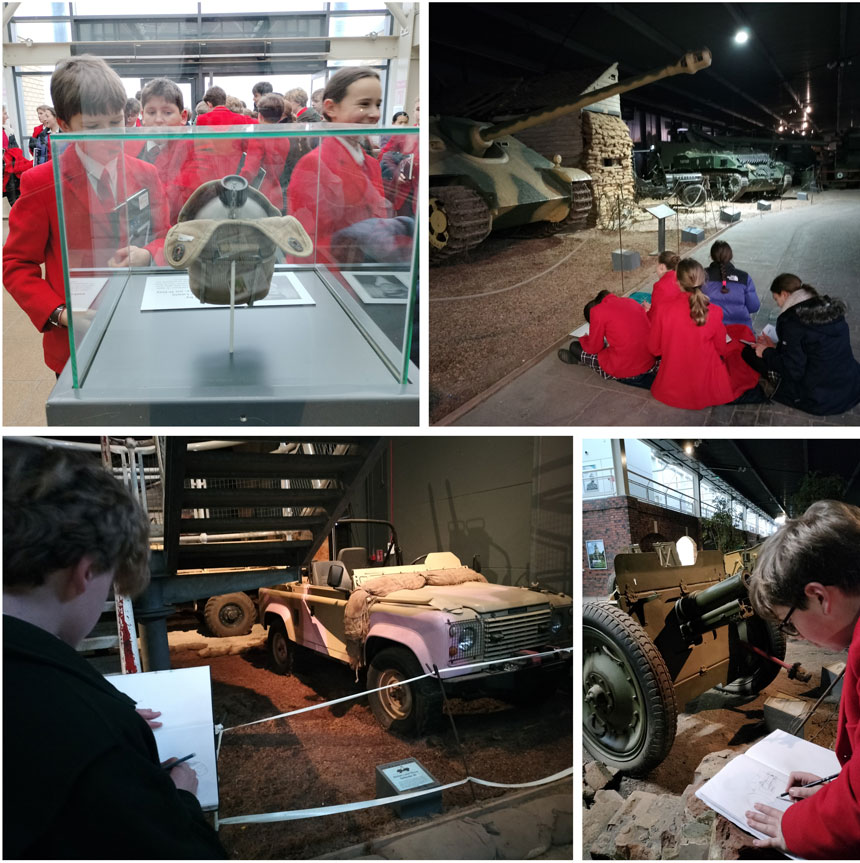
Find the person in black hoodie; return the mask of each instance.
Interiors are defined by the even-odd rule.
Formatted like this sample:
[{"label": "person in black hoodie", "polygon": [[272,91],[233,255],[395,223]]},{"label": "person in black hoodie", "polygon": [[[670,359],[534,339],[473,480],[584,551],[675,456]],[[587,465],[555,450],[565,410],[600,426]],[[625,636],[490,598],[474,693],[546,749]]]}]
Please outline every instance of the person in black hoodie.
[{"label": "person in black hoodie", "polygon": [[3,450],[3,859],[223,859],[227,856],[195,797],[198,776],[188,764],[160,764],[152,729],[127,696],[121,693],[74,650],[98,620],[113,583],[121,593],[138,594],[148,585],[148,522],[134,498],[91,456],[6,440]]},{"label": "person in black hoodie", "polygon": [[775,373],[778,383],[772,399],[815,415],[832,415],[844,413],[860,403],[860,366],[853,356],[848,325],[845,319],[846,306],[841,300],[821,295],[794,274],[783,273],[774,280],[770,289],[781,310],[776,322],[777,344],[764,334],[759,335],[754,348],[746,346],[743,353],[744,359],[762,373]]}]

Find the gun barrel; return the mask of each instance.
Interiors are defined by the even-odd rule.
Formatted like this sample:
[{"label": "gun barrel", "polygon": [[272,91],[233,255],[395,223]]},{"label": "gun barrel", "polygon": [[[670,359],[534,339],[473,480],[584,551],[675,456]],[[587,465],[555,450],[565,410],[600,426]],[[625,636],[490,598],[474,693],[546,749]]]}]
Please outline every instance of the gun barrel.
[{"label": "gun barrel", "polygon": [[684,623],[700,621],[719,624],[720,616],[731,615],[738,609],[737,602],[748,595],[747,586],[742,573],[739,573],[702,590],[682,597],[676,602],[675,611],[678,620]]},{"label": "gun barrel", "polygon": [[568,114],[617,94],[637,88],[677,74],[692,74],[711,65],[711,53],[707,47],[697,50],[688,52],[674,64],[649,71],[631,79],[584,93],[573,102],[546,108],[491,126],[480,129],[476,134],[485,149],[494,140],[505,135],[510,135],[531,127]]}]

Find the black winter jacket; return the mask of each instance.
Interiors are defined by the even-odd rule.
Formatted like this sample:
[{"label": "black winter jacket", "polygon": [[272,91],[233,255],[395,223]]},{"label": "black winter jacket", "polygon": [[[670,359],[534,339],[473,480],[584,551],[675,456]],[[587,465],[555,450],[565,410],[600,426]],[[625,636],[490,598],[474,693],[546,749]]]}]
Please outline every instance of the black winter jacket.
[{"label": "black winter jacket", "polygon": [[69,645],[40,628],[5,614],[3,618],[3,858],[79,859],[226,858],[225,852],[191,792],[177,790],[167,772],[161,768],[152,731],[134,709],[134,701],[118,691]]},{"label": "black winter jacket", "polygon": [[845,305],[839,300],[824,296],[815,296],[789,308],[778,316],[776,326],[779,341],[775,348],[765,350],[762,359],[767,368],[779,373],[782,379],[774,399],[815,415],[832,415],[844,413],[860,403],[860,366],[853,356],[848,325],[845,319]]}]

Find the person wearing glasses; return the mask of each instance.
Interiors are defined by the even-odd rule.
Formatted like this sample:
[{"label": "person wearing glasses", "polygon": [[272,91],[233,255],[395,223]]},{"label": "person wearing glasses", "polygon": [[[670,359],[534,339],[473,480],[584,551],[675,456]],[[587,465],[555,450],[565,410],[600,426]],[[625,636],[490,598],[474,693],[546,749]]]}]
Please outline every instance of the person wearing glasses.
[{"label": "person wearing glasses", "polygon": [[747,821],[770,839],[753,841],[756,846],[776,848],[806,859],[856,859],[860,848],[860,507],[826,499],[812,504],[802,516],[790,520],[763,543],[749,584],[751,603],[759,616],[779,621],[780,630],[831,650],[848,650],[838,721],[835,752],[842,768],[835,780],[808,788],[799,787],[820,779],[810,773],[791,772],[787,790],[794,804],[785,812],[762,803],[755,803],[755,811],[746,812]]},{"label": "person wearing glasses", "polygon": [[648,345],[649,353],[662,358],[651,391],[655,398],[667,405],[685,409],[698,409],[730,403],[752,403],[764,401],[764,393],[758,388],[759,374],[742,360],[739,343],[728,342],[721,307],[711,304],[702,290],[705,279],[704,269],[696,260],[688,258],[678,262],[676,273],[681,290],[676,297],[665,299],[652,319]]}]

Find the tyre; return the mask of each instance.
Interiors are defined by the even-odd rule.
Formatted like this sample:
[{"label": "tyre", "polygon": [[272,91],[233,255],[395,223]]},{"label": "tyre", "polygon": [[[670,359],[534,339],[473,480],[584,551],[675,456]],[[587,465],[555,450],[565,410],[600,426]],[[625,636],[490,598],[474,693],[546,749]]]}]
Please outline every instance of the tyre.
[{"label": "tyre", "polygon": [[[420,735],[440,716],[441,696],[438,681],[426,679],[370,693],[368,699],[373,715],[384,729],[408,735]],[[374,656],[368,669],[367,680],[368,690],[416,677],[424,673],[411,651],[400,647],[387,647]]]},{"label": "tyre", "polygon": [[233,593],[209,598],[204,609],[204,617],[207,627],[212,634],[218,637],[225,637],[249,634],[257,616],[255,603],[251,597],[244,593]]},{"label": "tyre", "polygon": [[295,645],[289,640],[283,620],[278,617],[270,624],[267,641],[267,647],[271,668],[277,673],[284,675],[289,675],[293,669],[294,651]]},{"label": "tyre", "polygon": [[747,649],[742,642],[745,642],[780,660],[785,659],[786,645],[785,637],[778,627],[777,623],[757,617],[752,617],[729,625],[729,659],[728,682],[714,687],[717,691],[732,696],[756,695],[775,679],[780,670],[780,666]]},{"label": "tyre", "polygon": [[628,774],[641,776],[661,763],[671,748],[676,731],[677,707],[673,684],[664,660],[647,634],[635,620],[620,609],[607,603],[593,602],[583,604],[583,734],[585,747],[597,759]]},{"label": "tyre", "polygon": [[706,193],[704,187],[700,184],[694,184],[683,187],[680,196],[683,203],[688,206],[693,207],[705,202],[706,198]]}]

